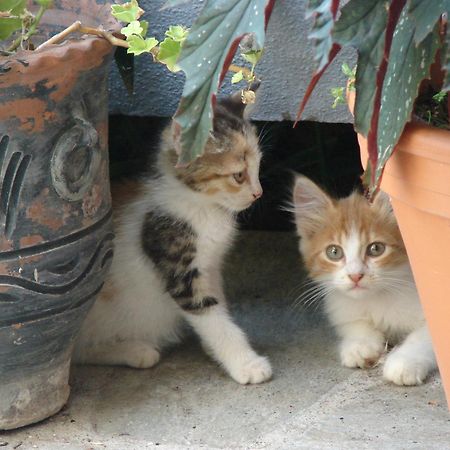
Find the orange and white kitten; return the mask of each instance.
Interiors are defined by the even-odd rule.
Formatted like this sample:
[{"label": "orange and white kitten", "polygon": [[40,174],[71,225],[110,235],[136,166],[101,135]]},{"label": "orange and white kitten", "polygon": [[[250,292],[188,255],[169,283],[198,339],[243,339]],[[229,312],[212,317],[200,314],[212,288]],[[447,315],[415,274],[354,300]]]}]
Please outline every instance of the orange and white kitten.
[{"label": "orange and white kitten", "polygon": [[294,190],[295,219],[300,240],[300,249],[310,276],[318,285],[325,298],[325,310],[340,339],[340,356],[343,366],[367,368],[375,365],[384,353],[387,342],[399,344],[386,356],[383,371],[385,379],[399,385],[412,385],[421,384],[436,365],[431,339],[425,321],[405,249],[389,200],[385,194],[380,191],[371,205],[361,194],[355,192],[346,198],[337,200],[331,198],[315,184],[304,176],[299,176],[296,180]]},{"label": "orange and white kitten", "polygon": [[236,214],[248,207],[263,194],[259,179],[260,152],[254,127],[243,117],[244,108],[239,95],[225,98],[216,103],[214,129],[207,143],[205,154],[186,167],[176,167],[177,156],[170,127],[164,131],[155,174],[122,198],[123,205],[115,210],[115,253],[110,274],[101,293],[84,323],[75,348],[74,358],[76,362],[100,364],[123,365],[139,368],[148,368],[157,363],[164,346],[179,340],[184,321],[190,324],[211,356],[220,363],[233,379],[240,383],[259,383],[271,378],[271,366],[266,358],[258,355],[251,347],[244,332],[234,323],[228,311],[222,285],[222,264],[225,253],[231,246],[235,232]]}]

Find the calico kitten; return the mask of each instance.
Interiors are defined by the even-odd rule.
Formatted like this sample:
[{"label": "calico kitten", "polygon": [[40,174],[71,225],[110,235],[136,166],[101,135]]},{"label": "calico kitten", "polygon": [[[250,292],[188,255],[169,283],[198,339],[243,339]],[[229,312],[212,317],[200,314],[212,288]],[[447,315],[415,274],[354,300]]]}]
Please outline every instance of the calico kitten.
[{"label": "calico kitten", "polygon": [[325,311],[340,338],[340,356],[343,366],[367,368],[376,364],[385,351],[386,343],[399,343],[386,357],[383,374],[386,379],[400,385],[419,385],[436,366],[431,340],[424,318],[403,242],[387,196],[380,192],[371,205],[363,196],[356,192],[346,198],[338,200],[332,199],[316,185],[304,176],[299,176],[296,180],[294,191],[295,216],[300,242],[300,249],[310,276],[319,286],[325,296]]},{"label": "calico kitten", "polygon": [[139,186],[132,186],[134,197],[126,191],[123,205],[115,211],[116,249],[111,271],[104,288],[84,324],[76,345],[74,357],[76,362],[100,364],[125,365],[137,368],[149,368],[158,362],[163,346],[179,341],[183,322],[190,324],[199,336],[207,352],[220,363],[233,379],[242,384],[263,382],[271,377],[271,366],[266,358],[258,355],[251,347],[243,331],[233,322],[228,311],[222,285],[221,268],[225,253],[230,248],[235,233],[237,213],[248,207],[263,194],[258,175],[261,155],[255,130],[243,116],[244,107],[238,95],[219,100],[215,108],[214,130],[207,143],[205,154],[186,167],[176,167],[177,155],[170,127],[164,131],[157,163],[157,174],[147,179]]}]

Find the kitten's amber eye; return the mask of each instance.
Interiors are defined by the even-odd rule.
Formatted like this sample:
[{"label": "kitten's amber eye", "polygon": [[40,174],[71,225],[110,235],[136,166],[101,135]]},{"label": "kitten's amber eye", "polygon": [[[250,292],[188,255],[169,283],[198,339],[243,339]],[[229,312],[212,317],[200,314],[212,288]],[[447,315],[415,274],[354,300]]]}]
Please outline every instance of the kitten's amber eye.
[{"label": "kitten's amber eye", "polygon": [[369,244],[366,251],[367,255],[373,257],[377,257],[383,254],[385,250],[386,247],[384,243],[378,242],[374,242],[370,244]]},{"label": "kitten's amber eye", "polygon": [[246,177],[246,175],[244,171],[243,171],[233,174],[233,177],[237,183],[241,184],[245,181]]},{"label": "kitten's amber eye", "polygon": [[344,256],[344,253],[343,248],[337,245],[331,245],[326,248],[326,254],[329,259],[333,261],[337,261],[341,260]]}]

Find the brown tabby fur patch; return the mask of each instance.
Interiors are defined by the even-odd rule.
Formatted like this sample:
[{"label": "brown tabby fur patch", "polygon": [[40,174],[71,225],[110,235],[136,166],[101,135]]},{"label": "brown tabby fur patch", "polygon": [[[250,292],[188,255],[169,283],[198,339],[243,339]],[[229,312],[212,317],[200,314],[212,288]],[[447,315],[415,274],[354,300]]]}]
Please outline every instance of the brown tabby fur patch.
[{"label": "brown tabby fur patch", "polygon": [[[223,190],[235,195],[240,192],[244,184],[237,184],[233,179],[233,174],[242,172],[248,173],[252,166],[259,164],[261,156],[254,127],[246,120],[233,114],[227,109],[219,104],[216,108],[214,127],[214,131],[207,143],[204,154],[185,167],[176,167],[176,176],[191,189],[211,195]],[[178,156],[173,148],[172,132],[170,128],[164,131],[162,138],[164,146],[169,149],[166,153],[166,164],[170,164],[172,167],[176,166]]]}]

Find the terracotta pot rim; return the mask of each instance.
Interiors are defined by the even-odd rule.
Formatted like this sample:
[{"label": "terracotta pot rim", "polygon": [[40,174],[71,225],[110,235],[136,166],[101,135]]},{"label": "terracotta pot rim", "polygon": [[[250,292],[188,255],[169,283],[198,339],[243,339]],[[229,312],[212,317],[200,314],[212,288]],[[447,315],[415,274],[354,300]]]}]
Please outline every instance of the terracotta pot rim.
[{"label": "terracotta pot rim", "polygon": [[[0,67],[4,72],[8,72],[12,69],[19,73],[27,73],[35,67],[43,63],[45,59],[65,61],[76,56],[73,52],[82,53],[89,52],[95,50],[104,53],[110,52],[113,47],[106,39],[97,36],[89,35],[81,35],[78,33],[73,33],[60,44],[51,44],[39,50],[20,50],[11,55],[0,57]],[[94,1],[86,0],[83,5],[86,9],[86,15],[80,16],[71,11],[61,8],[50,9],[43,15],[42,26],[44,30],[46,26],[52,29],[56,26],[59,28],[69,26],[76,20],[81,20],[86,25],[93,27],[101,26],[105,29],[112,32],[119,31],[121,26],[110,13],[110,2],[98,6]]]},{"label": "terracotta pot rim", "polygon": [[[449,143],[450,135],[450,130],[439,128],[414,119],[406,124],[399,141],[394,150],[394,154],[400,151],[424,158],[429,159],[447,164],[450,164],[450,147]],[[353,116],[355,99],[356,95],[354,91],[347,89],[347,99],[349,110]],[[434,148],[427,148],[427,140],[431,137],[433,138]]]},{"label": "terracotta pot rim", "polygon": [[[405,128],[399,141],[394,151],[397,152],[399,151],[407,153],[423,158],[432,160],[446,164],[450,164],[450,131],[416,121],[406,123]],[[431,137],[433,140],[433,147],[428,147],[428,142]]]},{"label": "terracotta pot rim", "polygon": [[94,36],[89,36],[79,39],[70,39],[66,40],[60,44],[53,44],[38,51],[22,50],[11,56],[0,58],[0,67],[6,68],[8,71],[16,67],[19,68],[21,73],[27,73],[47,59],[54,60],[67,60],[74,57],[74,53],[84,53],[89,52],[95,49],[102,49],[105,53],[113,47],[106,39]]}]

